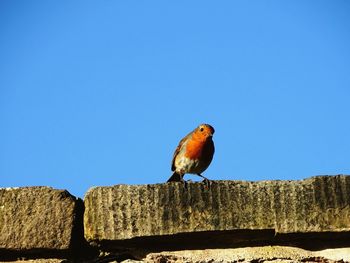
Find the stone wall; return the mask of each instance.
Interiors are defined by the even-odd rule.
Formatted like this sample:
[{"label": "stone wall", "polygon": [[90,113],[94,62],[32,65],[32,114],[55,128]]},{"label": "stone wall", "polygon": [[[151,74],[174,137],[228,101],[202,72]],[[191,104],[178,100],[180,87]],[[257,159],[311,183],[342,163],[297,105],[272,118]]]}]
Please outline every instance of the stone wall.
[{"label": "stone wall", "polygon": [[202,183],[173,183],[149,185],[121,185],[91,188],[87,193],[84,202],[63,190],[57,190],[47,187],[33,187],[0,189],[0,261],[85,262],[115,262],[140,260],[150,262],[320,262],[339,262],[350,261],[350,176],[339,175],[337,176],[320,176],[298,181],[262,181],[258,182],[236,181],[212,181],[209,185]]}]

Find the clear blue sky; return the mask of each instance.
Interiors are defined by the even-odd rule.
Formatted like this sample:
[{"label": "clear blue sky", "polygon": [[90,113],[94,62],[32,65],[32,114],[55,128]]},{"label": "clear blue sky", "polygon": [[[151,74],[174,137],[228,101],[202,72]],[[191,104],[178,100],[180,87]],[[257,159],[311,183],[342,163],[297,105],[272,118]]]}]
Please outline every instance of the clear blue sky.
[{"label": "clear blue sky", "polygon": [[[171,158],[179,140],[200,123],[209,123],[215,127],[216,154],[211,165],[204,174],[210,179],[237,180],[298,179],[324,174],[350,174],[350,1],[104,1],[5,1],[0,1],[0,187],[43,185],[69,190],[72,194],[82,197],[88,188],[93,186],[123,184],[149,184],[165,182],[171,174],[170,167]],[[197,180],[196,176],[186,176],[187,179]]]}]

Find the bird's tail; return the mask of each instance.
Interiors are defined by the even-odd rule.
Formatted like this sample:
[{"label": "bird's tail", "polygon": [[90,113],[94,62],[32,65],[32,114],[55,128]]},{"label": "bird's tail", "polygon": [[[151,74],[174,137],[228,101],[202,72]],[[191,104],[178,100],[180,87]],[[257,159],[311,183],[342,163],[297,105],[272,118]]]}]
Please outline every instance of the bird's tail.
[{"label": "bird's tail", "polygon": [[169,182],[179,182],[183,181],[182,175],[178,173],[175,171],[174,172],[171,177],[166,181]]}]

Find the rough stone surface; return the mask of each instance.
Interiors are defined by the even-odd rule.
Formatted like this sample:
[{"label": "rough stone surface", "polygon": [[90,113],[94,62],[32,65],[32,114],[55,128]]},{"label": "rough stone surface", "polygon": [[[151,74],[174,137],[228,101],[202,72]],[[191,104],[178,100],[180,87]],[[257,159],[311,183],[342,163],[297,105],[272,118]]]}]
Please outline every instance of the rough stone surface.
[{"label": "rough stone surface", "polygon": [[[284,263],[309,262],[338,263],[350,262],[350,247],[348,248],[329,249],[321,251],[310,251],[295,247],[277,246],[263,246],[261,247],[250,247],[230,249],[215,249],[195,250],[173,251],[165,251],[157,253],[150,253],[140,260],[132,259],[121,260],[116,257],[102,257],[91,260],[77,260],[73,261],[61,259],[27,259],[11,261],[11,262],[22,263],[46,263],[80,262],[93,263],[103,262],[116,263],[120,262],[125,263],[140,263],[145,262],[174,263],[195,262],[208,263],[219,262],[223,263],[228,262],[233,262],[268,263]],[[10,261],[0,261],[1,262],[8,262]]]},{"label": "rough stone surface", "polygon": [[323,257],[331,260],[338,261],[350,262],[350,247],[346,248],[328,249],[327,249],[320,251],[314,253],[318,255],[321,257]]},{"label": "rough stone surface", "polygon": [[[47,187],[26,187],[22,188],[0,188],[0,256],[15,251],[23,251],[21,252],[31,251],[36,252],[54,250],[67,250],[71,248],[75,238],[78,239],[79,231],[74,230],[79,222],[77,222],[79,216],[78,213],[83,213],[82,202],[64,190],[57,190]],[[83,237],[83,231],[79,232]]]},{"label": "rough stone surface", "polygon": [[263,247],[252,247],[229,249],[215,249],[184,251],[177,251],[154,253],[149,254],[144,260],[144,262],[160,262],[164,263],[169,262],[169,263],[182,262],[199,262],[203,263],[210,262],[269,262],[277,263],[288,262],[350,262],[350,248],[338,249],[328,249],[325,254],[324,251],[309,251],[302,249],[293,247],[273,246],[265,246]]},{"label": "rough stone surface", "polygon": [[[349,238],[350,224],[350,176],[340,175],[336,176],[320,176],[298,181],[261,181],[257,182],[237,181],[213,181],[209,188],[203,183],[188,183],[186,187],[181,183],[173,183],[150,185],[118,185],[111,187],[98,187],[90,189],[84,198],[85,207],[84,222],[85,236],[88,241],[100,243],[114,241],[132,240],[130,242],[147,241],[147,237],[165,237],[159,241],[164,244],[173,236],[178,236],[190,234],[189,240],[193,243],[196,232],[199,242],[217,232],[228,236],[228,240],[237,237],[244,240],[256,237],[273,237],[277,234],[310,233],[328,233],[330,238],[335,233],[342,233],[344,238]],[[240,235],[239,230],[251,230],[251,236],[248,231]],[[205,237],[200,234],[207,233]],[[259,231],[255,236],[254,231]],[[151,238],[148,243],[153,242]]]}]

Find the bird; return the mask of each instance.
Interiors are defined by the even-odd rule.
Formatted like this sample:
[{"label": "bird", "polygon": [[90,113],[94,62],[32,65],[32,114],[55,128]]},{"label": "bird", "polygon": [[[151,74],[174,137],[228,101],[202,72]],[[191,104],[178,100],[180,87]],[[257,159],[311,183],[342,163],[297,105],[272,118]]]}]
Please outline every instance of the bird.
[{"label": "bird", "polygon": [[207,124],[201,124],[191,132],[184,137],[179,143],[174,153],[171,166],[171,170],[173,173],[167,182],[184,182],[183,178],[185,174],[195,174],[201,177],[206,181],[210,181],[207,178],[201,175],[208,167],[212,161],[215,150],[214,143],[212,139],[213,135],[215,131],[211,125]]}]

